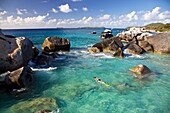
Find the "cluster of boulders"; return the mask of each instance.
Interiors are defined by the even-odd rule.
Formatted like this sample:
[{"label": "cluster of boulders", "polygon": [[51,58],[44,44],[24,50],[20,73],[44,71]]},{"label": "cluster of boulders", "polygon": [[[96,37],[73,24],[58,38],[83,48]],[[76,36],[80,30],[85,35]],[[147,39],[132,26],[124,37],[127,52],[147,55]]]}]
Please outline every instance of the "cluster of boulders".
[{"label": "cluster of boulders", "polygon": [[1,88],[2,90],[4,85],[5,89],[14,89],[18,88],[27,87],[32,81],[31,69],[27,65],[30,60],[35,58],[36,56],[37,58],[37,54],[35,51],[36,49],[33,44],[30,40],[24,37],[15,37],[7,35],[3,35],[1,31],[0,32],[0,65],[0,82]]},{"label": "cluster of boulders", "polygon": [[129,53],[136,54],[141,54],[145,52],[152,52],[162,54],[166,54],[170,53],[170,44],[169,46],[170,40],[170,32],[155,34],[157,33],[152,33],[144,31],[139,31],[133,30],[135,31],[129,30],[131,31],[127,31],[117,34],[116,38],[117,36],[122,42],[126,42],[125,46],[124,48],[128,50]]},{"label": "cluster of boulders", "polygon": [[[155,33],[151,33],[140,29],[141,30],[132,30],[126,31],[119,33],[115,36],[110,38],[105,39],[102,41],[98,43],[93,45],[92,47],[88,49],[88,52],[92,54],[95,54],[100,52],[109,53],[114,57],[124,57],[124,51],[126,50],[131,54],[141,54],[147,52],[152,52],[162,54],[169,54],[170,52],[170,32],[160,33],[159,34]],[[146,79],[151,78],[156,75],[149,69],[149,68],[144,65],[140,65],[134,67],[129,70],[134,73],[135,73],[135,76],[133,77],[140,79]]]},{"label": "cluster of boulders", "polygon": [[93,54],[100,53],[98,52],[110,53],[114,56],[124,57],[122,56],[124,56],[122,48],[123,48],[123,45],[119,38],[115,37],[111,37],[113,38],[109,38],[104,40],[103,41],[96,44],[91,47],[93,48],[88,49],[88,53],[89,52]]},{"label": "cluster of boulders", "polygon": [[68,39],[56,37],[47,37],[44,42],[42,46],[42,53],[39,53],[39,51],[28,38],[22,37],[17,37],[6,35],[4,35],[0,30],[0,65],[0,90],[9,89],[7,90],[20,89],[29,86],[32,82],[33,81],[32,72],[31,68],[28,65],[29,61],[31,61],[35,63],[37,65],[45,65],[49,64],[49,61],[57,57],[58,57],[58,54],[56,52],[61,50],[68,51],[70,50],[70,42]]},{"label": "cluster of boulders", "polygon": [[121,33],[119,33],[114,37],[109,38],[105,39],[102,41],[98,43],[93,45],[92,48],[89,48],[88,51],[93,54],[95,54],[99,52],[109,53],[113,54],[113,56],[123,57],[124,55],[123,51],[126,50],[131,54],[141,54],[147,52],[151,52],[163,54],[166,53],[170,53],[170,32],[165,33],[161,33],[157,34],[154,35],[148,32],[136,31],[125,31]]}]

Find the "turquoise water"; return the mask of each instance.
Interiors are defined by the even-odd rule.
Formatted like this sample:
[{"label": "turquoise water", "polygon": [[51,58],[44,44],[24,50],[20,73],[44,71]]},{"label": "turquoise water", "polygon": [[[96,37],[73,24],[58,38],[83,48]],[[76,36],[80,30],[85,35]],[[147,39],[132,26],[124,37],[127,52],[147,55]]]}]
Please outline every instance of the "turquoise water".
[{"label": "turquoise water", "polygon": [[[29,99],[31,101],[38,98],[51,98],[55,99],[59,109],[60,113],[169,113],[170,111],[170,56],[168,55],[161,56],[153,54],[146,54],[139,56],[130,56],[123,58],[113,58],[108,55],[102,54],[92,55],[86,52],[87,48],[91,47],[94,44],[102,40],[103,39],[98,38],[100,34],[93,35],[88,33],[95,30],[99,33],[103,31],[103,29],[51,29],[45,30],[10,30],[2,31],[7,34],[18,36],[25,36],[34,42],[35,46],[41,49],[41,45],[44,39],[48,36],[59,36],[64,38],[69,38],[71,42],[71,52],[59,53],[63,55],[62,59],[52,62],[51,67],[57,67],[57,69],[52,70],[36,71],[33,73],[34,81],[33,85],[25,92],[20,94],[16,94],[0,93],[0,113],[9,113],[16,112],[17,109],[21,109],[16,105],[22,102],[27,104]],[[147,66],[158,75],[153,80],[147,81],[141,81],[137,80],[132,77],[133,74],[129,71],[130,68],[139,64],[143,64]],[[106,82],[111,86],[108,87],[103,85],[95,82],[93,79],[94,75],[99,78]],[[123,84],[128,83],[131,87],[125,87]],[[117,33],[116,28],[113,32],[115,36]],[[29,113],[30,111],[25,110],[24,113]]]}]

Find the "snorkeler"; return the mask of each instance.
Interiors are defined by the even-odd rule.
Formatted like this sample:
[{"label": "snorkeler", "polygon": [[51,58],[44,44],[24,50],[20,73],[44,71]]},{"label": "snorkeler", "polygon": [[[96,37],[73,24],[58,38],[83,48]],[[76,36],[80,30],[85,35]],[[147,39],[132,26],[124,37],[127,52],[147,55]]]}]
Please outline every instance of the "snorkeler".
[{"label": "snorkeler", "polygon": [[94,77],[94,79],[95,81],[100,83],[106,86],[109,86],[109,84],[108,84],[105,82],[104,82],[100,79],[96,77]]}]

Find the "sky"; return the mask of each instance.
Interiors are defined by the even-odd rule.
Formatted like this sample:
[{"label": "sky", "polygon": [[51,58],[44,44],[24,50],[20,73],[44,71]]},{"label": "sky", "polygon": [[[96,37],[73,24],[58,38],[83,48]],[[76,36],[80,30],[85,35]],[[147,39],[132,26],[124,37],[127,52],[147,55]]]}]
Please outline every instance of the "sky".
[{"label": "sky", "polygon": [[56,28],[63,27],[67,28],[86,27],[102,27],[119,28],[123,28],[129,26],[143,26],[150,23],[154,23],[158,22],[165,23],[170,23],[170,0],[0,0],[0,28],[5,29],[40,28]]}]

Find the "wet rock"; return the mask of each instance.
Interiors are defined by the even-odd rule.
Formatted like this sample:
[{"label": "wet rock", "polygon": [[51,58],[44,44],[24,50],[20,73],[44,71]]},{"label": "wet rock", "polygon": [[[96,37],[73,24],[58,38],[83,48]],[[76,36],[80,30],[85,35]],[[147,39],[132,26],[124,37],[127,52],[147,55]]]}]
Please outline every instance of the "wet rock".
[{"label": "wet rock", "polygon": [[94,54],[99,53],[101,51],[96,47],[91,47],[93,48],[89,48],[88,51],[89,53]]},{"label": "wet rock", "polygon": [[11,107],[11,111],[14,113],[21,113],[19,112],[24,113],[33,113],[43,109],[46,109],[43,111],[47,111],[45,112],[49,111],[56,110],[58,107],[56,103],[56,100],[52,98],[36,98],[38,99],[34,99],[20,102],[16,104]]},{"label": "wet rock", "polygon": [[10,90],[15,89],[19,89],[24,87],[28,87],[33,81],[33,78],[31,74],[32,74],[32,71],[30,67],[26,66],[27,67],[22,67],[14,71],[10,72],[8,72],[10,73],[6,75],[5,78],[4,82],[5,84],[9,89]]},{"label": "wet rock", "polygon": [[112,32],[112,31],[107,29],[105,30],[101,33],[101,34],[100,38],[104,38],[105,39],[113,37]]},{"label": "wet rock", "polygon": [[142,79],[150,77],[153,75],[156,75],[152,72],[154,71],[152,71],[146,66],[141,64],[136,66],[135,66],[130,69],[129,70],[137,75],[133,77],[135,77],[139,79]]},{"label": "wet rock", "polygon": [[97,32],[95,31],[91,32],[89,33],[91,34],[97,34]]},{"label": "wet rock", "polygon": [[30,60],[34,57],[33,44],[30,40],[24,37],[20,37],[16,38],[12,37],[7,37],[1,33],[1,30],[0,32],[0,62],[1,66],[0,64],[0,73],[3,73],[8,71],[12,71],[17,69],[23,66],[26,66],[28,64],[29,60]]},{"label": "wet rock", "polygon": [[130,44],[127,48],[128,52],[134,54],[139,54],[143,53],[143,51],[137,44],[134,43]]},{"label": "wet rock", "polygon": [[34,55],[32,59],[33,63],[34,62],[39,54],[39,50],[35,47],[33,47]]},{"label": "wet rock", "polygon": [[[122,55],[122,56],[124,55],[119,53],[123,53],[121,47],[122,49],[123,45],[121,41],[120,41],[118,37],[111,37],[113,38],[106,39],[101,42],[98,43],[92,46],[93,49],[91,50],[96,50],[98,52],[99,49],[101,51],[99,52],[110,53],[114,55],[112,56],[117,56]],[[93,53],[95,53],[94,51]]]},{"label": "wet rock", "polygon": [[51,64],[51,61],[56,60],[54,59],[59,57],[59,55],[55,52],[42,52],[42,54],[40,54],[37,58],[35,62],[36,65],[42,65],[46,66]]},{"label": "wet rock", "polygon": [[151,44],[153,48],[155,53],[162,54],[170,54],[170,32],[166,32],[168,33],[160,33],[156,35],[150,36],[152,37],[147,37],[147,43],[148,41],[150,45]]},{"label": "wet rock", "polygon": [[70,49],[70,41],[69,40],[65,38],[53,37],[47,37],[44,41],[42,45],[42,51],[48,52],[63,51],[69,51]]},{"label": "wet rock", "polygon": [[146,41],[138,41],[139,46],[146,52],[153,52],[153,48],[152,45],[151,45]]}]

